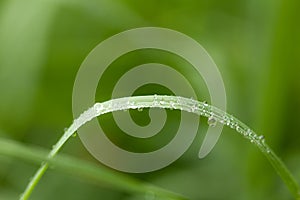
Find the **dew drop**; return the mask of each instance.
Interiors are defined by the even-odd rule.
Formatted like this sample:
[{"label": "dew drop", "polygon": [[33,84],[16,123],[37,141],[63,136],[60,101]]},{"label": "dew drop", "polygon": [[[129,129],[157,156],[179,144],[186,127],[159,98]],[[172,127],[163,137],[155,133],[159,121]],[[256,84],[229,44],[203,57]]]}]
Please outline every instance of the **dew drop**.
[{"label": "dew drop", "polygon": [[228,126],[230,123],[230,122],[229,118],[225,115],[223,117],[223,124]]},{"label": "dew drop", "polygon": [[170,109],[173,110],[171,109],[176,109],[175,102],[171,101],[170,103],[171,107]]},{"label": "dew drop", "polygon": [[156,107],[159,103],[158,104],[158,99],[157,94],[154,94],[153,102],[153,106]]},{"label": "dew drop", "polygon": [[181,100],[180,97],[177,97],[176,100],[177,104],[181,105],[179,104],[181,104]]},{"label": "dew drop", "polygon": [[215,127],[217,123],[217,120],[212,116],[209,117],[207,122],[210,127]]},{"label": "dew drop", "polygon": [[246,133],[245,131],[245,136],[251,136],[252,131],[249,129],[247,129]]},{"label": "dew drop", "polygon": [[244,132],[243,131],[239,125],[236,125],[236,131],[240,133]]},{"label": "dew drop", "polygon": [[76,137],[77,135],[76,131],[73,135],[72,133],[72,137]]},{"label": "dew drop", "polygon": [[140,107],[137,109],[139,112],[143,111],[143,109],[144,108]]},{"label": "dew drop", "polygon": [[260,135],[258,138],[259,140],[263,140],[264,139],[264,135]]},{"label": "dew drop", "polygon": [[134,102],[130,102],[129,104],[130,108],[135,109],[136,107],[136,103]]},{"label": "dew drop", "polygon": [[229,128],[235,128],[235,123],[233,122],[231,122],[229,126],[231,127]]},{"label": "dew drop", "polygon": [[195,107],[193,105],[190,109],[190,112],[195,112]]},{"label": "dew drop", "polygon": [[103,110],[103,105],[101,104],[97,104],[96,109],[97,113],[101,113]]},{"label": "dew drop", "polygon": [[253,137],[252,138],[254,137],[254,134],[251,130],[251,132],[249,132],[249,137]]}]

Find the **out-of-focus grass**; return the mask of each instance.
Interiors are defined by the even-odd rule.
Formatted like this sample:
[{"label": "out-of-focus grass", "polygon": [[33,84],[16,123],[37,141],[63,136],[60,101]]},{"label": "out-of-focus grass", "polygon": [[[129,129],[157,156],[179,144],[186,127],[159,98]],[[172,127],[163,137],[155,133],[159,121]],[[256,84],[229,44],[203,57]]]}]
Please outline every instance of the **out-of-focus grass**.
[{"label": "out-of-focus grass", "polygon": [[[4,132],[1,136],[39,145],[50,149],[67,125],[72,121],[71,104],[72,88],[76,73],[82,61],[90,50],[107,37],[126,29],[143,26],[162,26],[180,31],[194,38],[204,46],[216,62],[222,74],[227,90],[228,110],[260,133],[265,134],[270,143],[299,178],[299,133],[300,92],[299,29],[299,2],[295,0],[260,1],[256,0],[240,1],[234,0],[226,1],[171,1],[96,1],[72,1],[2,0],[0,4],[0,129]],[[289,199],[289,194],[275,173],[257,150],[235,135],[233,131],[225,129],[221,139],[211,154],[203,160],[196,159],[206,125],[202,122],[199,133],[194,143],[186,154],[171,166],[157,172],[133,176],[187,195],[194,199]],[[64,199],[82,199],[87,196],[91,199],[134,199],[133,197],[111,190],[100,189],[77,179],[68,178],[63,174],[49,172],[44,178],[31,199],[48,199],[59,198],[54,190]],[[0,199],[14,199],[23,189],[37,167],[9,159],[0,159]],[[91,161],[95,161],[85,150],[77,137],[68,142],[63,152]],[[189,76],[195,81],[199,77]]]},{"label": "out-of-focus grass", "polygon": [[[174,199],[186,199],[180,195],[146,183],[144,183],[128,176],[116,172],[112,170],[109,170],[101,166],[87,162],[82,161],[78,159],[67,156],[59,156],[55,158],[50,160],[49,159],[50,168],[51,166],[61,170],[65,173],[67,173],[82,177],[83,178],[96,181],[108,186],[120,189],[134,194],[139,193],[146,195],[149,193],[155,193],[159,198],[163,197],[167,199],[169,198]],[[12,157],[35,163],[40,163],[44,161],[48,151],[39,148],[33,147],[27,147],[14,141],[5,139],[0,139],[0,148],[1,154]]]},{"label": "out-of-focus grass", "polygon": [[[300,73],[300,62],[299,55],[300,49],[298,44],[300,44],[300,27],[296,19],[299,19],[300,15],[299,10],[300,2],[291,0],[293,1],[280,1],[276,6],[276,11],[273,15],[271,30],[269,32],[269,38],[270,44],[267,48],[268,52],[265,63],[265,69],[262,73],[264,78],[263,82],[263,86],[261,90],[261,102],[257,109],[258,111],[257,127],[261,130],[275,147],[276,151],[279,151],[285,162],[289,162],[295,156],[295,152],[299,152],[299,143],[295,142],[300,140],[297,133],[299,132],[298,125],[299,118],[295,117],[299,114],[300,108],[299,80],[297,77]],[[266,190],[273,191],[279,187],[277,176],[272,178],[272,174],[261,164],[263,159],[253,159],[254,164],[251,168],[252,172],[260,176],[269,177],[261,181],[252,179],[253,184],[259,186],[266,185],[257,190],[259,195],[265,194]]]}]

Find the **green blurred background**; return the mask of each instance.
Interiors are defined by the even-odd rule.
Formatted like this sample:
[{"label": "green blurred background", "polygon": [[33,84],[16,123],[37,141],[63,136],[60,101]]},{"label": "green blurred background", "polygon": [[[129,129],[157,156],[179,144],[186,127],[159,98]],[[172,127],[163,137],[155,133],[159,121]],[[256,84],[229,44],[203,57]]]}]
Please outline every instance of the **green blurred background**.
[{"label": "green blurred background", "polygon": [[[299,181],[300,177],[300,138],[299,134],[300,96],[300,11],[300,2],[296,0],[239,0],[217,1],[176,0],[170,1],[104,0],[98,1],[60,0],[0,0],[0,138],[8,138],[50,149],[73,119],[72,114],[72,90],[77,71],[87,54],[100,42],[112,35],[131,28],[147,26],[156,26],[170,28],[184,33],[198,41],[210,54],[222,73],[227,93],[228,111],[247,124],[260,134],[264,134],[268,142],[288,166]],[[200,161],[197,156],[207,125],[202,123],[197,137],[190,149],[177,161],[168,167],[156,172],[131,176],[183,194],[192,199],[279,199],[292,199],[287,189],[270,165],[256,147],[228,128],[224,129],[221,138],[212,153]],[[141,199],[141,197],[112,188],[62,173],[53,169],[48,170],[30,199]],[[17,199],[38,166],[0,155],[0,200]],[[175,56],[149,50],[130,55],[119,62],[119,65],[149,61],[157,59],[175,65],[180,63]],[[62,153],[100,164],[87,151],[81,143],[79,137],[71,138],[64,147]],[[170,93],[164,87],[154,88],[149,86],[141,89],[137,93]],[[127,137],[120,141],[116,129],[111,137],[121,146],[131,141]],[[142,125],[148,122],[147,113],[133,113],[139,120],[141,115],[145,121],[135,121]],[[188,71],[188,67],[182,69],[192,81],[197,82],[198,78]],[[109,93],[97,93],[97,100],[109,100]],[[144,151],[145,144],[139,144],[130,150]],[[161,145],[154,141],[149,141],[147,149]],[[207,91],[198,90],[198,95],[207,99]],[[170,120],[177,120],[178,111],[171,111],[169,116],[175,116]],[[163,138],[167,140],[172,137],[172,133],[165,132]],[[177,121],[173,121],[168,130],[176,128]],[[102,120],[110,120],[110,115],[105,115]],[[114,130],[107,121],[108,130]],[[199,88],[206,88],[202,84],[200,80]]]}]

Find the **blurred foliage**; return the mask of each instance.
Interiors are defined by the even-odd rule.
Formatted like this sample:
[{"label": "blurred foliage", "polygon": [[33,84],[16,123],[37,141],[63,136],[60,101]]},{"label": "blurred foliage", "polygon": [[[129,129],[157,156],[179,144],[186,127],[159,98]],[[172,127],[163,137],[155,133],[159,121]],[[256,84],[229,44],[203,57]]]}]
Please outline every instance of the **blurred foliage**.
[{"label": "blurred foliage", "polygon": [[[300,110],[300,33],[299,18],[300,1],[294,0],[260,1],[256,0],[202,1],[191,0],[183,1],[176,0],[172,1],[103,0],[99,1],[59,0],[1,0],[0,8],[0,137],[10,138],[24,142],[50,148],[57,140],[64,130],[72,121],[72,88],[76,73],[85,57],[99,42],[119,32],[132,28],[146,26],[159,26],[173,29],[189,35],[205,47],[218,66],[222,74],[227,91],[228,111],[249,125],[259,133],[264,135],[296,176],[300,180],[299,118]],[[196,157],[207,125],[202,122],[198,135],[190,149],[177,161],[168,167],[156,172],[131,176],[183,194],[193,199],[292,199],[287,189],[271,167],[258,150],[233,131],[225,128],[220,140],[211,154],[201,161]],[[140,199],[140,197],[120,192],[113,188],[98,187],[89,182],[54,171],[49,170],[34,192],[31,199]],[[8,157],[0,157],[0,199],[16,199],[25,187],[29,178],[37,167]],[[208,99],[203,81],[177,58],[166,53],[141,51],[133,53],[126,58],[117,60],[115,65],[135,65],[141,62],[157,60],[178,68],[182,63],[181,71],[198,89],[199,98]],[[78,138],[73,138],[64,147],[63,152],[85,160],[89,160],[99,164],[85,149]],[[159,143],[149,141],[148,147],[143,144],[136,147],[138,151],[145,151],[154,144],[159,146],[173,136],[167,131],[176,128],[176,113],[169,112],[174,116],[174,120]],[[142,89],[136,93],[166,93],[165,88],[149,86]],[[110,73],[111,79],[106,82],[108,91],[119,73]],[[108,93],[98,91],[97,100],[109,99]],[[108,125],[108,130],[114,130],[112,138],[117,140],[119,137],[112,125]],[[146,122],[135,120],[139,123],[147,123],[147,112],[133,114],[143,116]],[[125,139],[117,143],[124,145]]]}]

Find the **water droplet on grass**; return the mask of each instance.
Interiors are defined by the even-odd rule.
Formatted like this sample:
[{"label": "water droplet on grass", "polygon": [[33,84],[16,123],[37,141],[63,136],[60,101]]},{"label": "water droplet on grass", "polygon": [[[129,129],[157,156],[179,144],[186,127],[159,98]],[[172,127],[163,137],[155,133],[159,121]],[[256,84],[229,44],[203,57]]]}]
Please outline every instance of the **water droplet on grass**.
[{"label": "water droplet on grass", "polygon": [[234,122],[231,122],[229,126],[230,126],[230,128],[234,129],[236,126]]},{"label": "water droplet on grass", "polygon": [[252,132],[250,129],[247,129],[246,133],[245,131],[245,136],[251,136]]},{"label": "water droplet on grass", "polygon": [[103,112],[103,108],[104,108],[102,104],[97,104],[96,107],[96,112],[98,113],[102,113]]},{"label": "water droplet on grass", "polygon": [[160,106],[161,105],[165,104],[165,101],[161,100],[162,101],[159,101]]},{"label": "water droplet on grass", "polygon": [[243,135],[245,135],[245,130],[241,127],[238,125],[236,127],[236,131]]},{"label": "water droplet on grass", "polygon": [[210,127],[215,127],[217,123],[216,117],[215,119],[213,116],[211,116],[209,117],[207,122]]},{"label": "water droplet on grass", "polygon": [[260,135],[258,138],[259,140],[263,140],[264,139],[264,135]]},{"label": "water droplet on grass", "polygon": [[175,104],[176,106],[175,102],[171,101],[170,103],[171,107],[170,109],[172,110],[177,108],[176,107]]},{"label": "water droplet on grass", "polygon": [[156,105],[157,107],[159,103],[158,100],[157,94],[154,94],[153,104],[154,108]]}]

